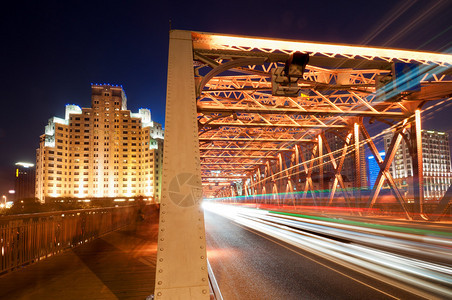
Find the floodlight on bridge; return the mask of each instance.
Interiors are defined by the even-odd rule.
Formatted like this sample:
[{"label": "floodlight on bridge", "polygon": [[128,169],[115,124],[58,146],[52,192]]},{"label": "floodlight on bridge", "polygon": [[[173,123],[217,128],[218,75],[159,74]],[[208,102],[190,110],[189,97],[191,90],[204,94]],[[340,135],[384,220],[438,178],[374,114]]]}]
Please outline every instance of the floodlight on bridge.
[{"label": "floodlight on bridge", "polygon": [[286,62],[284,68],[284,73],[287,77],[291,77],[302,78],[307,64],[308,64],[309,60],[309,54],[306,53],[296,52],[292,54]]},{"label": "floodlight on bridge", "polygon": [[272,70],[272,96],[298,96],[300,89],[298,82],[301,77],[302,79],[306,66],[309,61],[309,54],[303,53],[297,51],[289,56],[289,59],[285,63],[285,67],[277,67]]}]

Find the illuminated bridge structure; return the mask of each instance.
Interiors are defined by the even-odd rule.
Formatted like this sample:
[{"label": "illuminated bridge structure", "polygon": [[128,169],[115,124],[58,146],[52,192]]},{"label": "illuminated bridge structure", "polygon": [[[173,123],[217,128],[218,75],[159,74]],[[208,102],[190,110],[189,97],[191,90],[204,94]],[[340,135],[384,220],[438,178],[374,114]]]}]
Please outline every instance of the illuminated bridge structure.
[{"label": "illuminated bridge structure", "polygon": [[[391,188],[394,197],[407,219],[428,218],[424,211],[421,121],[422,110],[433,100],[449,101],[452,94],[451,71],[452,55],[370,47],[283,40],[183,31],[171,31],[170,35],[163,177],[155,299],[208,299],[207,267],[203,211],[200,207],[202,198],[220,198],[242,196],[244,201],[257,201],[260,194],[268,204],[295,201],[290,195],[300,191],[307,202],[325,206],[358,207],[371,210],[379,201],[380,190],[385,184]],[[409,209],[406,197],[398,188],[388,169],[403,138],[408,143],[413,163],[413,204]],[[364,169],[359,161],[365,145],[374,156],[380,168],[377,180],[372,190],[362,194]],[[367,125],[375,122],[385,123],[394,134],[385,158],[381,158]],[[344,160],[348,154],[354,157],[354,180],[352,189],[348,189],[342,175]],[[325,134],[335,134],[342,142],[342,147],[332,151]],[[327,182],[324,168],[329,165],[333,172],[332,182]]]}]

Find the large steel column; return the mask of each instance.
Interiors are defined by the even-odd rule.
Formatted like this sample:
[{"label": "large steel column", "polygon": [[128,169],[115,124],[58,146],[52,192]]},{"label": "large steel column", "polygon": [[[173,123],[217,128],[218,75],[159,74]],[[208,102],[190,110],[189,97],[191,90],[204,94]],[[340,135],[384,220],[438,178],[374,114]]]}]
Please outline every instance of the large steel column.
[{"label": "large steel column", "polygon": [[282,191],[284,190],[283,181],[284,183],[283,168],[283,158],[281,153],[280,152],[277,156],[278,158],[277,165],[279,165],[279,168],[275,169],[277,170],[277,175],[275,179],[275,183],[277,188],[277,192],[276,199],[278,203],[278,206],[282,201]]},{"label": "large steel column", "polygon": [[318,136],[317,134],[318,144],[318,161],[319,181],[319,190],[321,204],[323,205],[324,197],[324,189],[325,191],[324,184],[324,176],[323,169],[324,171],[323,164],[323,141],[322,136],[320,133]]},{"label": "large steel column", "polygon": [[411,124],[410,137],[412,150],[413,176],[414,207],[414,215],[423,217],[424,188],[423,169],[422,139],[421,126],[421,120],[420,111],[418,108],[415,112],[415,120]]},{"label": "large steel column", "polygon": [[190,32],[180,31],[171,31],[170,36],[167,88],[164,159],[163,164],[162,200],[161,202],[155,288],[155,299],[209,299],[209,292],[204,222],[203,212],[201,208],[202,193],[197,116],[193,62],[192,38]]},{"label": "large steel column", "polygon": [[355,191],[355,206],[359,206],[361,203],[361,167],[360,146],[360,137],[359,122],[358,124],[357,122],[353,124],[354,136],[354,150],[355,158],[354,156],[355,164],[355,179],[354,183]]},{"label": "large steel column", "polygon": [[293,170],[295,175],[295,183],[294,185],[296,190],[298,191],[298,188],[297,188],[299,184],[301,176],[300,174],[302,171],[301,172],[300,161],[300,154],[301,150],[299,145],[295,145],[295,169]]},{"label": "large steel column", "polygon": [[314,187],[312,179],[312,171],[314,168],[314,163],[316,160],[317,150],[318,146],[316,145],[315,144],[311,152],[311,155],[310,164],[308,168],[305,162],[304,164],[306,173],[306,181],[303,198],[305,198],[307,194],[309,188],[310,188],[312,197],[316,206],[318,205],[316,200],[316,196]]},{"label": "large steel column", "polygon": [[257,184],[256,190],[257,190],[256,194],[262,194],[261,177],[262,177],[261,174],[260,166],[258,166],[257,173],[257,182],[253,183],[256,185]]},{"label": "large steel column", "polygon": [[251,175],[250,178],[250,182],[249,186],[250,192],[249,190],[250,195],[254,195],[256,194],[255,192],[255,188],[254,175]]}]

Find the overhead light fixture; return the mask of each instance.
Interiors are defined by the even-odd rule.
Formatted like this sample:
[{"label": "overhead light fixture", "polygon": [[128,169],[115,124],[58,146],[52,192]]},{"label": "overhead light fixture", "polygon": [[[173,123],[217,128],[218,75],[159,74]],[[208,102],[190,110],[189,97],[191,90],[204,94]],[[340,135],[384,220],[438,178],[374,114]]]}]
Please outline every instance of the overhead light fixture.
[{"label": "overhead light fixture", "polygon": [[279,67],[272,69],[272,96],[299,96],[300,89],[298,86],[298,80],[303,77],[304,72],[307,65],[309,61],[309,54],[300,52],[296,52],[291,54],[289,58],[285,63],[285,67]]},{"label": "overhead light fixture", "polygon": [[284,68],[284,72],[287,77],[291,77],[302,78],[305,70],[305,68],[309,61],[309,54],[306,53],[296,52],[292,54],[286,62]]}]

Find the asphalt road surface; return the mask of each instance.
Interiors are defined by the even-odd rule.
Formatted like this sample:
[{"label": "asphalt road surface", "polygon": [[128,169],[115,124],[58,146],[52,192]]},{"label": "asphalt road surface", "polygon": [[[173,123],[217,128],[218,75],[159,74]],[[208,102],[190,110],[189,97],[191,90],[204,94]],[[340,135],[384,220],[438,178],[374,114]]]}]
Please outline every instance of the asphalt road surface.
[{"label": "asphalt road surface", "polygon": [[205,218],[207,235],[208,257],[224,300],[237,299],[424,299],[416,295],[339,265],[271,237],[247,228],[212,212],[206,211]]}]

